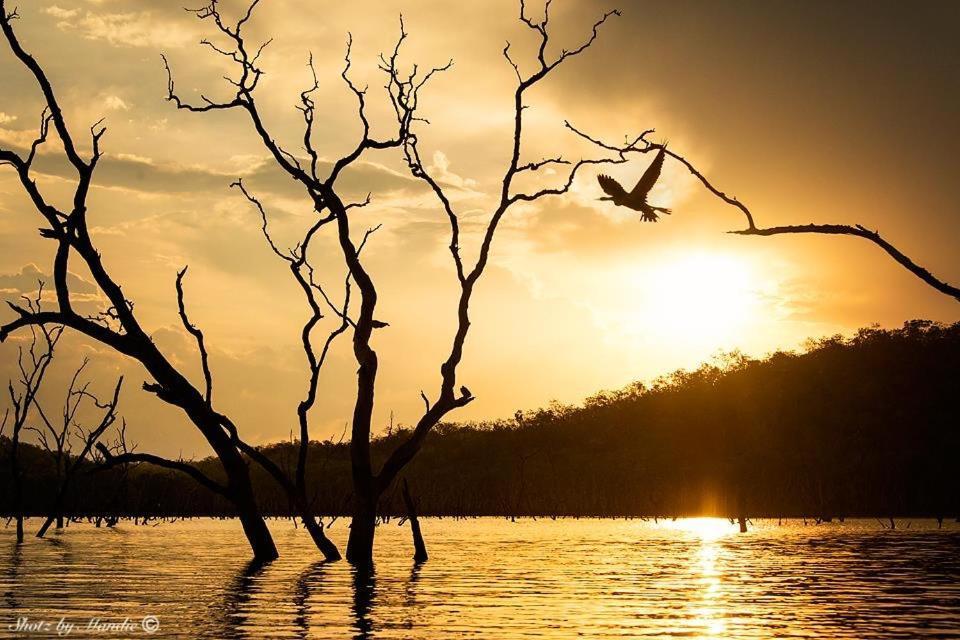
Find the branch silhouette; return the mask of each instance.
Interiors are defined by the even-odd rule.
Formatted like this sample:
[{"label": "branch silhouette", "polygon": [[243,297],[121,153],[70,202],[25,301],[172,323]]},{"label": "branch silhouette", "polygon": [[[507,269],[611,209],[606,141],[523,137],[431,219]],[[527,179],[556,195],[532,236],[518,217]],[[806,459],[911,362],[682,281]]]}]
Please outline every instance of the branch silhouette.
[{"label": "branch silhouette", "polygon": [[[229,480],[229,498],[235,509],[256,559],[264,562],[278,557],[276,547],[257,506],[247,466],[239,447],[210,403],[209,379],[206,395],[197,389],[159,350],[137,319],[133,304],[125,297],[119,284],[108,272],[88,231],[87,219],[89,190],[101,155],[101,141],[107,130],[100,121],[90,127],[90,155],[85,159],[79,152],[52,84],[40,64],[22,46],[12,26],[17,12],[7,12],[5,0],[0,0],[0,31],[18,62],[30,73],[43,95],[45,105],[39,133],[26,157],[10,149],[0,149],[0,166],[13,167],[22,188],[46,223],[39,235],[57,242],[52,271],[57,308],[49,310],[10,304],[17,317],[0,325],[0,342],[5,341],[12,332],[32,327],[59,325],[74,330],[139,362],[154,379],[143,387],[184,412],[203,435],[218,457]],[[60,141],[61,151],[77,175],[70,207],[61,209],[47,201],[31,174],[32,164],[39,148],[48,141],[51,124]],[[73,308],[68,283],[68,268],[71,257],[79,259],[90,273],[97,287],[107,300],[107,309],[93,318],[80,316]],[[241,85],[251,82],[250,77],[242,79]]]},{"label": "branch silhouette", "polygon": [[185,266],[177,273],[176,282],[176,289],[179,315],[185,329],[194,337],[198,347],[205,384],[205,401],[209,406],[212,402],[212,376],[209,364],[209,356],[205,344],[203,332],[190,322],[185,308],[183,284],[183,279],[189,267]]},{"label": "branch silhouette", "polygon": [[[510,160],[502,178],[499,200],[485,229],[476,263],[467,271],[460,253],[460,232],[459,217],[443,186],[423,164],[419,151],[419,140],[416,134],[411,135],[404,146],[404,154],[412,175],[426,183],[436,196],[448,218],[451,233],[449,247],[461,289],[457,309],[457,326],[448,357],[441,365],[441,384],[437,399],[432,404],[424,394],[426,410],[407,439],[385,461],[376,480],[381,492],[386,489],[420,449],[428,433],[450,412],[471,402],[475,398],[464,385],[457,394],[457,373],[470,325],[469,307],[475,288],[487,265],[496,232],[503,217],[517,202],[532,202],[549,196],[562,195],[568,192],[581,168],[589,165],[616,164],[628,161],[625,154],[643,138],[639,136],[623,149],[609,149],[614,157],[582,158],[574,162],[560,156],[521,164],[521,146],[523,134],[524,113],[529,107],[524,101],[527,92],[567,60],[578,55],[590,47],[599,35],[599,30],[609,19],[621,15],[617,10],[608,12],[595,22],[587,39],[571,50],[564,49],[554,58],[548,59],[546,52],[549,41],[549,1],[545,6],[544,18],[539,21],[527,16],[525,3],[521,1],[519,18],[529,28],[537,33],[540,39],[536,63],[538,68],[526,77],[510,53],[510,42],[505,47],[502,54],[517,74],[517,86],[514,93],[514,127]],[[570,166],[566,178],[560,186],[543,188],[532,193],[512,192],[513,179],[522,172],[532,172],[549,165]]]},{"label": "branch silhouette", "polygon": [[[62,325],[30,325],[31,338],[28,348],[18,347],[17,365],[20,378],[16,381],[8,380],[7,389],[13,410],[10,438],[10,469],[13,491],[13,503],[17,542],[22,543],[24,538],[23,521],[23,477],[20,465],[20,448],[21,436],[27,424],[28,419],[37,404],[37,397],[54,356],[55,350],[63,332]],[[33,313],[39,313],[45,283],[39,281],[35,297],[22,296],[28,308]],[[5,428],[10,417],[9,408],[4,414],[3,427]]]},{"label": "branch silhouette", "polygon": [[219,495],[229,497],[228,489],[210,478],[191,463],[181,460],[172,460],[148,453],[129,452],[115,453],[111,452],[107,446],[102,443],[97,443],[97,448],[105,461],[97,468],[101,470],[107,470],[118,466],[136,463],[144,463],[163,468],[178,471],[189,476],[199,484]]},{"label": "branch silhouette", "polygon": [[[104,402],[90,390],[90,381],[80,385],[79,380],[90,361],[85,359],[75,371],[67,389],[59,423],[53,424],[39,403],[35,405],[36,413],[40,417],[43,427],[30,427],[36,434],[41,445],[52,457],[55,464],[56,479],[55,496],[48,516],[36,534],[38,538],[43,538],[50,526],[56,523],[58,529],[62,528],[67,495],[70,491],[71,483],[78,470],[86,461],[106,432],[116,422],[119,397],[123,382],[122,375],[117,381],[110,399]],[[78,414],[85,402],[104,412],[96,426],[87,429],[78,421]],[[78,453],[73,454],[72,441],[77,439],[83,445]]]},{"label": "branch silhouette", "polygon": [[[879,231],[871,230],[860,224],[814,224],[784,225],[769,227],[759,227],[751,210],[739,199],[726,193],[718,188],[686,158],[672,149],[666,149],[665,153],[680,163],[712,194],[725,203],[738,209],[745,217],[747,224],[745,229],[729,231],[732,234],[746,236],[771,236],[793,234],[843,235],[862,238],[878,246],[899,264],[935,290],[960,302],[960,289],[936,277],[928,270],[915,262],[895,246],[880,235]],[[603,149],[618,153],[646,153],[660,149],[659,145],[646,140],[646,136],[653,133],[653,130],[648,130],[632,143],[624,146],[613,145],[584,132],[567,122],[567,128],[583,139]]]},{"label": "branch silhouette", "polygon": [[[520,155],[525,93],[565,62],[583,53],[595,42],[603,25],[620,12],[606,12],[592,25],[589,35],[575,46],[548,57],[549,3],[542,19],[529,18],[524,2],[520,7],[520,20],[538,35],[539,47],[533,72],[526,76],[510,57],[509,44],[503,53],[517,73],[518,83],[514,98],[515,122],[511,160],[505,170],[500,197],[485,232],[477,260],[468,271],[460,252],[460,221],[443,183],[421,161],[417,129],[430,123],[420,110],[421,92],[435,76],[452,68],[453,60],[431,68],[401,64],[402,50],[409,36],[402,15],[399,21],[399,35],[391,50],[379,57],[378,67],[384,75],[384,91],[395,120],[391,136],[374,136],[368,114],[368,88],[356,85],[351,78],[353,39],[348,33],[341,80],[355,97],[361,132],[357,143],[332,163],[328,173],[322,176],[315,136],[316,103],[313,97],[319,86],[312,54],[307,57],[311,81],[299,95],[298,109],[304,122],[300,138],[304,159],[290,153],[266,127],[254,92],[263,73],[256,60],[268,41],[255,49],[247,43],[244,27],[257,4],[253,2],[238,23],[227,25],[216,1],[193,13],[201,20],[211,22],[229,46],[204,45],[235,66],[227,81],[228,95],[214,100],[201,93],[199,102],[191,101],[177,92],[170,63],[163,59],[168,75],[168,100],[181,110],[198,113],[237,109],[245,112],[258,138],[279,168],[300,184],[319,218],[295,250],[282,251],[271,238],[264,206],[239,181],[234,185],[260,213],[264,236],[272,252],[288,263],[313,312],[300,335],[312,376],[307,395],[299,409],[301,443],[307,443],[306,414],[316,401],[316,382],[326,345],[318,358],[310,342],[310,331],[323,314],[315,290],[342,321],[329,340],[352,328],[353,353],[358,366],[356,399],[351,424],[351,464],[354,493],[354,510],[347,556],[353,563],[366,564],[371,560],[377,504],[401,470],[416,454],[428,432],[452,411],[471,402],[474,397],[466,387],[457,383],[457,373],[469,327],[469,305],[476,284],[485,270],[496,231],[504,214],[514,205],[568,192],[579,170],[588,165],[626,162],[626,155],[620,151],[572,161],[556,157],[521,164]],[[461,291],[458,303],[457,326],[449,355],[441,365],[441,385],[434,401],[425,400],[425,410],[408,437],[387,458],[378,472],[374,471],[370,451],[371,423],[379,358],[371,343],[374,331],[389,325],[375,317],[378,290],[360,255],[372,229],[357,243],[351,238],[351,211],[371,202],[347,203],[337,179],[368,152],[398,148],[413,176],[425,182],[440,201],[450,226],[451,237],[449,247]],[[348,272],[345,301],[352,282],[359,291],[359,308],[351,315],[347,304],[337,306],[317,283],[305,254],[310,238],[330,221]],[[560,185],[531,192],[514,192],[511,188],[514,177],[521,172],[534,172],[546,166],[569,167]],[[302,462],[305,454],[302,450],[297,461]]]}]

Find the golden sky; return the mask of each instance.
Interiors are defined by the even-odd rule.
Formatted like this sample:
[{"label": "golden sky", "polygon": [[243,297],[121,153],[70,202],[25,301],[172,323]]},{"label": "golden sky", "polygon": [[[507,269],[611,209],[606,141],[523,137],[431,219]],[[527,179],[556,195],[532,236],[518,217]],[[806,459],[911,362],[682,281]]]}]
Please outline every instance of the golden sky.
[{"label": "golden sky", "polygon": [[[948,281],[959,281],[956,161],[960,150],[960,48],[955,37],[960,5],[944,1],[909,7],[902,3],[703,2],[622,2],[623,17],[609,23],[592,51],[568,63],[531,95],[526,158],[590,153],[562,128],[563,120],[611,141],[652,128],[725,190],[745,200],[763,226],[815,222],[860,223],[879,230],[902,250]],[[675,210],[655,226],[599,201],[594,171],[583,171],[570,195],[510,211],[474,301],[473,324],[459,378],[478,398],[454,419],[497,417],[557,400],[567,402],[698,362],[735,347],[756,355],[873,323],[892,327],[916,316],[955,322],[957,304],[931,290],[871,245],[857,239],[825,237],[744,238],[723,233],[744,224],[737,211],[711,198],[670,160],[650,200]],[[306,379],[298,332],[308,310],[286,268],[262,241],[256,212],[227,185],[239,176],[268,208],[278,244],[294,243],[310,220],[310,208],[295,184],[272,167],[244,117],[240,113],[189,114],[164,101],[166,81],[159,53],[167,53],[183,96],[227,96],[223,63],[196,42],[213,33],[174,3],[143,0],[40,0],[22,3],[16,28],[24,45],[46,67],[76,132],[105,116],[108,130],[91,200],[90,226],[104,259],[165,352],[199,380],[196,353],[177,318],[173,282],[178,268],[190,264],[186,285],[190,318],[206,331],[216,383],[214,398],[254,444],[289,437]],[[500,53],[509,38],[520,60],[529,62],[533,37],[517,21],[513,0],[461,3],[420,0],[313,2],[264,0],[249,27],[250,40],[274,39],[264,54],[259,100],[273,134],[295,149],[302,121],[293,106],[308,80],[307,54],[313,52],[320,81],[315,145],[330,159],[351,149],[360,133],[353,98],[339,79],[347,31],[354,34],[354,81],[369,84],[372,126],[391,126],[375,56],[393,46],[401,9],[411,36],[405,59],[427,65],[456,61],[422,96],[421,145],[464,213],[464,253],[473,257],[510,150],[514,75]],[[379,317],[392,325],[376,335],[381,364],[377,395],[379,424],[415,422],[423,405],[418,392],[435,390],[455,319],[456,281],[447,250],[447,222],[434,197],[407,175],[395,152],[384,152],[351,169],[345,181],[357,199],[372,191],[373,205],[357,212],[354,228],[384,224],[364,252],[381,294]],[[63,345],[46,401],[58,402],[67,373],[89,354],[101,375],[128,375],[122,406],[141,450],[189,456],[207,454],[203,438],[174,411],[140,389],[141,369],[72,335]],[[8,170],[0,170],[0,293],[13,299],[50,271],[51,246],[35,233],[40,222]],[[42,106],[38,90],[4,46],[0,48],[0,145],[20,147],[34,138]],[[352,407],[355,363],[344,339],[321,380],[322,397],[314,414],[313,437],[339,435]],[[609,2],[556,0],[553,10],[557,46],[577,44]],[[69,172],[50,146],[38,164],[39,182],[53,197],[70,194]],[[325,283],[341,282],[344,268],[328,238],[317,246],[313,259]],[[632,185],[651,159],[644,156],[604,171]],[[92,309],[99,297],[78,270],[73,291]],[[0,347],[1,377],[11,375],[17,341]],[[112,382],[96,378],[105,394]]]}]

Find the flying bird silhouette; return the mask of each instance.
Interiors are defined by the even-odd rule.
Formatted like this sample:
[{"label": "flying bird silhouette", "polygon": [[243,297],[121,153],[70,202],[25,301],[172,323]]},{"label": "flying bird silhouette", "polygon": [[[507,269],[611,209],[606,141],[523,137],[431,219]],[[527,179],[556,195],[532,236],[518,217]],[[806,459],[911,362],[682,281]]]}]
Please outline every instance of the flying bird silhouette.
[{"label": "flying bird silhouette", "polygon": [[632,191],[628,193],[616,180],[605,174],[598,175],[598,181],[603,191],[609,195],[599,200],[611,201],[618,206],[623,206],[641,212],[642,221],[655,222],[659,219],[658,212],[670,214],[671,209],[651,205],[645,200],[659,178],[664,160],[666,147],[664,143],[661,147],[654,160],[644,173]]}]

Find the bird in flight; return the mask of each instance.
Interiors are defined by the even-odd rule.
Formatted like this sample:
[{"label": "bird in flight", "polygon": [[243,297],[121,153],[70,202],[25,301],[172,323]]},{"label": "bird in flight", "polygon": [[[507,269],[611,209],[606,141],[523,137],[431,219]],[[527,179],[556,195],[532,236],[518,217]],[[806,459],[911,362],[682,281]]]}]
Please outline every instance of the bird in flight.
[{"label": "bird in flight", "polygon": [[604,174],[598,175],[598,181],[602,189],[609,196],[601,197],[600,200],[611,201],[618,206],[623,206],[641,212],[642,221],[655,222],[659,219],[658,212],[670,214],[671,209],[651,205],[645,200],[659,178],[664,160],[666,147],[664,143],[661,147],[654,160],[645,172],[631,192],[627,193],[623,187],[614,179]]}]

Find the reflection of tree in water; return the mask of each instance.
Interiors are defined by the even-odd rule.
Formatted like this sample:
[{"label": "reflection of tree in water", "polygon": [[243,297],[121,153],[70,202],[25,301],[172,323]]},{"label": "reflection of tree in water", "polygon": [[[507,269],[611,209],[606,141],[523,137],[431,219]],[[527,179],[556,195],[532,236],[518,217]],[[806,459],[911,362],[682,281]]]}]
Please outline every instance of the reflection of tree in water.
[{"label": "reflection of tree in water", "polygon": [[11,587],[4,592],[4,601],[8,607],[13,610],[20,608],[20,603],[14,591],[14,587],[19,584],[18,579],[23,560],[22,553],[22,543],[13,544],[13,549],[10,555],[10,561],[7,573],[7,583]]},{"label": "reflection of tree in water", "polygon": [[414,628],[415,624],[414,614],[418,612],[417,601],[417,584],[420,579],[420,572],[424,563],[415,561],[411,568],[410,578],[405,587],[404,591],[403,610],[406,615],[405,625],[409,629]]},{"label": "reflection of tree in water", "polygon": [[225,588],[222,607],[214,611],[214,624],[210,626],[219,630],[217,636],[225,639],[230,638],[246,638],[243,628],[248,618],[248,609],[246,605],[250,602],[257,583],[268,563],[255,560],[249,560]]},{"label": "reflection of tree in water", "polygon": [[358,640],[366,640],[372,637],[373,623],[370,615],[373,608],[376,595],[376,584],[375,571],[373,565],[361,565],[351,569],[352,573],[354,592],[354,597],[352,610],[354,615],[354,627],[356,632],[354,638]]},{"label": "reflection of tree in water", "polygon": [[[367,640],[374,637],[373,609],[376,605],[378,596],[375,570],[373,566],[350,568],[350,586],[353,598],[351,608],[353,637],[358,640]],[[328,561],[320,560],[306,567],[298,576],[293,591],[294,624],[297,638],[309,638],[312,625],[309,600],[318,593],[320,589],[337,589],[337,581],[324,583],[328,577],[333,577],[337,574],[328,574],[331,565]],[[416,624],[415,616],[418,607],[417,588],[423,563],[414,563],[411,568],[409,579],[404,585],[402,604],[402,610],[406,617],[404,624],[406,628],[412,629]],[[320,623],[329,624],[330,620],[324,620]]]},{"label": "reflection of tree in water", "polygon": [[320,560],[309,565],[298,577],[294,587],[293,603],[295,611],[294,624],[298,638],[308,638],[310,624],[308,603],[312,590],[320,584],[325,576],[327,560]]}]

